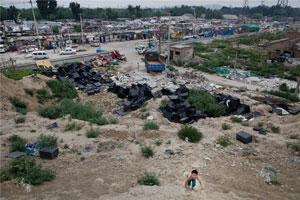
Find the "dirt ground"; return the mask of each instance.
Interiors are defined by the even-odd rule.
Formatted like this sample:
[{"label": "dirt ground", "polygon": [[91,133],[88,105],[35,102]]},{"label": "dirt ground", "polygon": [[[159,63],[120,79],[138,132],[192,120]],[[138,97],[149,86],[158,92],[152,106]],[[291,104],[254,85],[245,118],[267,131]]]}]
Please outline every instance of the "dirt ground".
[{"label": "dirt ground", "polygon": [[[25,138],[30,142],[34,142],[40,134],[52,134],[58,136],[60,155],[54,160],[45,160],[37,159],[44,167],[56,170],[56,178],[50,182],[46,182],[39,186],[30,186],[31,191],[27,192],[25,187],[18,187],[15,181],[8,181],[1,184],[1,200],[37,199],[66,200],[83,199],[87,200],[98,199],[102,200],[153,199],[171,199],[186,200],[199,199],[208,200],[257,199],[262,200],[273,199],[280,200],[285,199],[298,200],[300,195],[300,163],[291,161],[291,157],[300,159],[299,154],[295,154],[291,149],[287,147],[287,143],[296,141],[288,138],[292,134],[300,134],[299,130],[300,124],[299,115],[278,116],[269,112],[271,108],[252,99],[251,96],[260,95],[255,91],[239,92],[230,87],[224,87],[213,92],[221,92],[240,98],[242,102],[250,105],[253,110],[261,112],[264,116],[259,117],[249,122],[249,126],[231,122],[230,117],[210,118],[202,119],[192,125],[198,129],[204,134],[204,138],[198,143],[190,143],[180,140],[176,134],[182,125],[170,122],[157,111],[163,98],[149,100],[146,109],[160,127],[159,131],[143,131],[143,124],[147,121],[140,118],[141,110],[134,111],[125,116],[120,117],[112,114],[112,110],[118,107],[115,103],[119,100],[115,94],[105,92],[92,96],[79,93],[81,102],[89,103],[102,110],[105,117],[118,119],[118,123],[102,126],[91,125],[87,122],[66,117],[55,120],[46,119],[39,116],[35,110],[40,106],[35,97],[31,97],[24,92],[25,87],[38,89],[45,86],[46,77],[38,75],[37,77],[26,77],[19,81],[14,81],[1,76],[1,134],[0,138],[1,162],[1,167],[6,165],[12,160],[4,157],[9,151],[8,137],[15,134]],[[16,124],[14,119],[21,114],[16,113],[6,97],[17,96],[28,103],[29,109],[24,124]],[[192,169],[197,169],[206,190],[200,190],[198,182],[195,191],[185,190],[184,185],[187,175]],[[137,183],[137,176],[145,171],[154,172],[159,178],[160,186],[142,186]],[[243,129],[253,135],[254,139],[252,143],[245,145],[235,139],[235,134]],[[151,144],[155,150],[154,158],[143,158],[140,149],[143,144]],[[272,181],[276,177],[264,167],[278,170],[277,181],[283,185],[279,186],[266,184],[266,173],[271,173]],[[225,134],[230,136],[232,144],[225,148],[217,144],[217,138]],[[268,131],[268,135],[261,135],[251,129],[259,122],[263,122]],[[81,125],[82,129],[78,131],[64,131],[65,126],[73,122]],[[91,126],[100,133],[98,138],[87,138],[85,133]],[[270,128],[272,124],[280,127],[280,134],[271,133]],[[48,130],[46,126],[56,121],[60,128]],[[229,130],[223,130],[221,126],[225,122],[233,127]],[[174,155],[165,154],[166,149],[174,150]],[[155,145],[156,140],[163,143],[159,146]],[[129,141],[127,137],[132,137],[135,141]],[[69,149],[64,149],[65,144],[69,145]]]}]

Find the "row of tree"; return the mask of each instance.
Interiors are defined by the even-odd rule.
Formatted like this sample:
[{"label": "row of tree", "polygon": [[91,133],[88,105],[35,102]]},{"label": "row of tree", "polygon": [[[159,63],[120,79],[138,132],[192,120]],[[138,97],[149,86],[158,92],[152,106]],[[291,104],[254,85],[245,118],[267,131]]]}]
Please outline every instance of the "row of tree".
[{"label": "row of tree", "polygon": [[[100,18],[106,20],[114,20],[118,18],[129,18],[133,19],[157,16],[167,16],[171,13],[171,16],[180,16],[184,14],[194,14],[198,17],[200,17],[204,14],[207,19],[219,19],[223,18],[223,14],[228,14],[243,15],[257,19],[263,18],[264,16],[273,17],[289,17],[300,18],[300,8],[274,6],[270,7],[266,6],[261,6],[250,8],[241,8],[237,7],[233,8],[228,7],[224,7],[219,10],[213,10],[202,7],[192,7],[183,5],[180,7],[157,9],[147,8],[143,9],[139,6],[133,6],[129,5],[127,9],[96,8],[92,9],[88,8],[81,8],[79,3],[75,2],[71,2],[68,8],[64,7],[57,7],[57,0],[36,0],[37,7],[34,11],[37,19],[57,20],[60,19],[70,19],[72,18],[79,21],[81,12],[85,19],[91,19]],[[1,20],[18,20],[18,18],[32,20],[32,14],[31,9],[18,9],[14,6],[8,7],[10,8],[0,7],[0,16]]]}]

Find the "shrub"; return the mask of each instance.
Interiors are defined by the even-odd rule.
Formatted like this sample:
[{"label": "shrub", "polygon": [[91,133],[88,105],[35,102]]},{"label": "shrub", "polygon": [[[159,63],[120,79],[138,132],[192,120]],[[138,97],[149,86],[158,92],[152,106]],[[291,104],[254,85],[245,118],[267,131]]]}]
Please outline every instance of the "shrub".
[{"label": "shrub", "polygon": [[30,157],[26,155],[21,157],[17,158],[10,163],[10,167],[9,171],[12,176],[17,179],[18,182],[23,182],[29,184],[36,185],[40,185],[44,182],[53,180],[55,177],[55,172],[49,169],[42,169],[42,168],[41,164],[37,164],[34,158],[35,157]]},{"label": "shrub", "polygon": [[193,105],[196,109],[201,111],[209,116],[217,117],[221,116],[225,114],[225,110],[223,105],[218,104],[215,99],[215,98],[205,91],[203,90],[195,89],[191,89],[189,93],[189,96],[187,100]]},{"label": "shrub", "polygon": [[264,129],[260,129],[262,130],[259,130],[259,134],[266,135],[267,134],[265,130]]},{"label": "shrub", "polygon": [[223,131],[224,130],[228,130],[232,128],[231,127],[229,124],[223,123],[222,126]]},{"label": "shrub", "polygon": [[203,138],[203,136],[202,132],[199,131],[195,128],[191,126],[184,126],[178,131],[178,135],[180,139],[185,140],[185,138],[188,138],[188,141],[194,143],[198,142],[199,141]]},{"label": "shrub", "polygon": [[144,172],[144,174],[138,175],[138,183],[141,185],[151,186],[155,185],[159,185],[159,180],[158,178],[154,173]]},{"label": "shrub", "polygon": [[289,89],[286,83],[282,83],[279,87],[279,90],[286,92],[290,91],[289,90]]},{"label": "shrub", "polygon": [[155,141],[155,145],[158,146],[160,146],[162,143],[162,141],[158,140],[159,141]]},{"label": "shrub", "polygon": [[291,145],[292,149],[297,152],[300,152],[300,140],[299,142],[293,143]]},{"label": "shrub", "polygon": [[146,112],[147,110],[147,108],[142,108],[141,107],[140,112]]},{"label": "shrub", "polygon": [[26,93],[31,96],[33,97],[34,93],[34,90],[33,89],[25,88],[24,89],[25,93]]},{"label": "shrub", "polygon": [[20,70],[10,70],[3,72],[4,75],[9,78],[12,79],[16,80],[20,80],[24,77],[30,75],[34,73],[32,70],[24,69]]},{"label": "shrub", "polygon": [[67,145],[66,143],[63,147],[64,149],[68,149],[69,147],[68,143]]},{"label": "shrub", "polygon": [[241,125],[244,126],[249,126],[249,123],[247,122],[242,122]]},{"label": "shrub", "polygon": [[9,97],[10,104],[11,102],[14,106],[16,110],[16,112],[18,112],[24,115],[26,115],[27,111],[27,103],[26,103],[22,101],[17,97]]},{"label": "shrub", "polygon": [[166,107],[168,103],[168,100],[167,99],[163,99],[160,104],[160,108],[162,109]]},{"label": "shrub", "polygon": [[78,125],[74,122],[72,123],[71,123],[67,125],[66,126],[64,130],[65,131],[72,131],[76,130],[77,131],[81,130],[82,127],[79,125]]},{"label": "shrub", "polygon": [[10,148],[10,152],[18,151],[23,152],[25,152],[25,146],[27,142],[25,139],[17,135],[13,135],[9,137],[8,140],[11,144]]},{"label": "shrub", "polygon": [[99,133],[98,131],[93,129],[94,128],[90,128],[90,129],[86,131],[86,136],[89,138],[94,138],[98,137]]},{"label": "shrub", "polygon": [[147,113],[141,115],[140,118],[143,120],[147,119],[148,116],[150,116],[150,113],[147,112]]},{"label": "shrub", "polygon": [[37,95],[38,101],[40,104],[44,104],[44,102],[51,98],[51,96],[46,89],[38,89],[37,91]]},{"label": "shrub", "polygon": [[59,106],[54,105],[50,105],[46,107],[40,107],[38,110],[39,115],[41,115],[43,117],[51,119],[55,119],[63,116],[63,111],[61,107]]},{"label": "shrub", "polygon": [[226,147],[230,145],[231,144],[232,144],[230,140],[230,139],[229,135],[225,135],[221,136],[218,138],[217,143],[224,147]]},{"label": "shrub", "polygon": [[5,166],[1,168],[0,171],[0,180],[1,184],[2,182],[11,180],[11,176],[9,171],[9,167],[7,166]]},{"label": "shrub", "polygon": [[156,123],[152,122],[146,122],[144,125],[143,130],[159,130],[159,127]]},{"label": "shrub", "polygon": [[82,104],[78,102],[73,102],[72,100],[68,99],[63,99],[60,104],[61,105],[50,105],[41,109],[40,107],[38,111],[41,116],[52,119],[55,119],[63,116],[69,114],[72,118],[91,122],[91,123],[95,123],[98,125],[103,125],[108,124],[108,122],[106,118],[102,116],[102,112],[98,110],[95,110],[91,105],[87,104]]},{"label": "shrub", "polygon": [[280,127],[276,127],[272,125],[271,129],[273,133],[280,133]]},{"label": "shrub", "polygon": [[146,145],[144,146],[142,146],[141,149],[142,155],[147,158],[152,157],[153,157],[153,156],[155,153],[153,147],[149,145],[150,146]]},{"label": "shrub", "polygon": [[243,120],[237,117],[233,116],[232,115],[231,120],[232,122],[237,123],[241,123],[242,121]]},{"label": "shrub", "polygon": [[54,96],[58,98],[58,99],[62,99],[66,98],[68,99],[72,99],[79,96],[78,95],[77,92],[73,85],[69,82],[67,81],[49,80],[46,83],[47,85],[51,90]]},{"label": "shrub", "polygon": [[292,134],[288,137],[290,137],[290,139],[298,139],[299,138],[299,134]]},{"label": "shrub", "polygon": [[109,120],[109,124],[118,124],[118,119],[114,118],[110,119]]},{"label": "shrub", "polygon": [[37,141],[41,146],[41,148],[48,147],[57,147],[57,141],[58,137],[53,135],[45,135],[41,134],[37,139]]},{"label": "shrub", "polygon": [[24,123],[25,121],[25,117],[20,117],[15,119],[15,123],[19,124],[20,123]]},{"label": "shrub", "polygon": [[264,125],[264,123],[263,122],[259,122],[258,125],[259,127],[263,127]]}]

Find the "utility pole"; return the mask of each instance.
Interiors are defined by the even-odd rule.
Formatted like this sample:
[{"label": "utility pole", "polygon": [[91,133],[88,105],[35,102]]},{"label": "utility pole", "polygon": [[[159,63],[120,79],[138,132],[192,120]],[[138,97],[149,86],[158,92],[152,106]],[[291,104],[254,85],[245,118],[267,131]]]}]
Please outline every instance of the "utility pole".
[{"label": "utility pole", "polygon": [[101,28],[101,24],[99,27],[99,50],[100,48],[101,44],[100,46],[101,40],[101,33],[100,32]]},{"label": "utility pole", "polygon": [[160,25],[159,34],[159,42],[158,51],[160,55],[161,52],[161,27]]},{"label": "utility pole", "polygon": [[84,44],[83,40],[84,40],[83,30],[82,19],[82,12],[80,12],[80,17],[81,31],[81,36],[82,46]]},{"label": "utility pole", "polygon": [[39,49],[41,49],[41,43],[38,30],[37,24],[34,11],[33,7],[32,0],[30,0],[31,7],[34,21],[35,25],[36,33],[37,37],[38,37]]},{"label": "utility pole", "polygon": [[170,32],[171,18],[171,13],[169,13],[169,19],[168,34],[168,53],[167,62],[167,66],[169,66],[170,58]]},{"label": "utility pole", "polygon": [[240,40],[238,40],[237,43],[237,47],[235,60],[234,69],[238,68],[237,67],[237,62],[239,50],[240,42]]}]

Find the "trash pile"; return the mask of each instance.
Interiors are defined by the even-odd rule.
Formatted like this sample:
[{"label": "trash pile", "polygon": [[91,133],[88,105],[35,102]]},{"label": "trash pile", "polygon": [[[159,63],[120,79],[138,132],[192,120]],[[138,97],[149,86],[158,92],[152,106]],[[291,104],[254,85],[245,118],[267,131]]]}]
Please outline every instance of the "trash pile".
[{"label": "trash pile", "polygon": [[173,92],[167,89],[163,89],[162,92],[163,95],[168,95],[168,96],[170,100],[166,106],[167,107],[161,108],[161,112],[162,112],[164,117],[168,119],[169,121],[183,123],[192,123],[197,121],[202,118],[206,118],[207,115],[204,114],[191,105],[186,99],[188,98],[189,94],[189,90],[186,86],[182,85],[174,92]]},{"label": "trash pile", "polygon": [[142,106],[144,102],[152,98],[153,98],[153,96],[152,91],[151,93],[152,88],[146,84],[132,84],[131,86],[125,87],[120,86],[114,83],[115,84],[111,84],[107,91],[117,94],[119,98],[123,99],[127,97],[127,101],[120,101],[119,100],[118,105],[124,107],[118,110],[114,110],[113,113],[122,116],[128,113],[128,112],[136,110]]},{"label": "trash pile", "polygon": [[270,112],[275,113],[280,116],[291,114],[294,115],[298,115],[296,114],[300,113],[300,109],[296,109],[292,107],[292,106],[285,103],[275,104],[274,105],[271,101],[267,100],[264,100],[263,104],[264,103],[271,106],[272,107],[272,111]]},{"label": "trash pile", "polygon": [[258,85],[262,87],[263,90],[278,90],[280,85],[284,83],[286,83],[286,84],[288,88],[296,88],[297,83],[296,81],[292,81],[280,78],[275,78],[267,79],[265,78],[258,82]]},{"label": "trash pile", "polygon": [[258,75],[254,73],[249,72],[244,70],[228,68],[226,67],[214,67],[213,70],[214,71],[218,74],[223,76],[229,79],[236,80],[242,80],[249,77],[258,77]]},{"label": "trash pile", "polygon": [[126,61],[126,57],[125,56],[120,54],[117,50],[113,50],[111,53],[105,54],[98,54],[98,57],[92,60],[92,63],[94,67],[106,67],[110,65],[111,64],[118,64],[120,60],[122,61]]},{"label": "trash pile", "polygon": [[93,65],[85,65],[81,63],[71,63],[60,67],[56,70],[48,70],[43,73],[47,76],[51,77],[55,75],[57,79],[62,81],[66,80],[70,82],[77,89],[81,90],[89,95],[94,95],[92,94],[98,93],[108,87],[109,84],[113,82],[110,78],[111,76],[110,74],[102,72],[103,71],[93,70]]},{"label": "trash pile", "polygon": [[249,106],[245,104],[241,104],[239,98],[232,97],[231,95],[227,95],[219,93],[221,94],[215,94],[215,98],[218,104],[223,104],[225,108],[225,111],[226,115],[234,115],[232,114],[239,115],[243,115],[247,113],[250,113],[250,108]]}]

